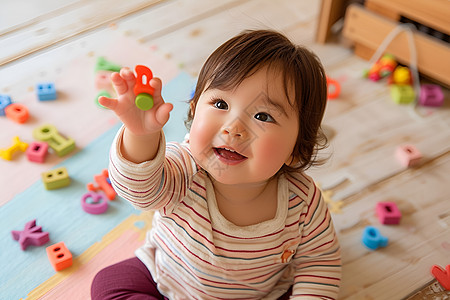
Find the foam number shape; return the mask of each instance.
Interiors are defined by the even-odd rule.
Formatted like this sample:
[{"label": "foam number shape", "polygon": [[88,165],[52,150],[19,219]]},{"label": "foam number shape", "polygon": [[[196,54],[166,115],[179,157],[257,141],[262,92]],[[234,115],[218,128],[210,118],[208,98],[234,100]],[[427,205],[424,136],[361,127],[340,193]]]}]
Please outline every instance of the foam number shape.
[{"label": "foam number shape", "polygon": [[376,207],[376,211],[379,221],[383,224],[399,224],[400,222],[401,217],[401,213],[397,206],[395,202],[379,202]]},{"label": "foam number shape", "polygon": [[20,245],[22,250],[25,251],[27,247],[31,245],[37,246],[41,246],[49,241],[49,233],[42,231],[42,226],[36,226],[36,220],[34,220],[27,222],[24,227],[23,231],[14,231],[16,230],[11,231],[14,240],[18,241]]},{"label": "foam number shape", "polygon": [[12,103],[5,108],[5,113],[6,117],[18,123],[22,124],[26,122],[29,118],[29,112],[27,107],[21,104],[17,103]]},{"label": "foam number shape", "polygon": [[36,92],[39,100],[41,101],[45,101],[54,100],[57,98],[57,94],[56,89],[54,83],[50,82],[46,82],[44,83],[38,83],[36,86]]},{"label": "foam number shape", "polygon": [[0,157],[1,157],[6,160],[11,160],[14,152],[21,150],[19,151],[25,152],[28,147],[28,144],[24,142],[21,141],[18,136],[15,136],[13,139],[13,145],[6,149],[0,149]]},{"label": "foam number shape", "polygon": [[73,262],[72,255],[70,251],[69,251],[63,241],[58,243],[53,245],[46,248],[47,255],[50,262],[55,270],[56,271],[60,271],[71,266]]},{"label": "foam number shape", "polygon": [[388,238],[381,235],[378,229],[372,226],[367,226],[364,230],[362,239],[362,243],[368,248],[372,250],[375,250],[381,247],[383,247],[387,246],[388,242]]},{"label": "foam number shape", "polygon": [[70,185],[70,178],[68,174],[67,170],[65,167],[61,167],[47,172],[42,173],[42,178],[44,185],[47,190],[52,190],[61,188]]},{"label": "foam number shape", "polygon": [[434,276],[444,289],[449,290],[450,290],[450,265],[447,265],[445,269],[445,270],[439,266],[435,265],[431,268],[431,272],[433,276]]},{"label": "foam number shape", "polygon": [[56,152],[59,157],[63,156],[69,153],[75,149],[75,144],[74,140],[70,138],[66,138],[60,135],[57,130],[54,126],[49,124],[45,124],[37,128],[33,132],[33,137],[38,140],[47,142],[49,146]]},{"label": "foam number shape", "polygon": [[152,71],[148,67],[141,65],[136,65],[135,70],[137,75],[136,82],[134,89],[134,92],[136,96],[135,101],[136,106],[140,109],[144,111],[148,110],[152,108],[154,103],[153,100],[154,88],[150,86],[150,81],[153,77]]},{"label": "foam number shape", "polygon": [[94,191],[95,192],[100,190],[104,192],[107,196],[109,200],[114,200],[116,196],[116,192],[115,191],[110,184],[108,170],[104,169],[101,174],[97,175],[94,176],[94,180],[97,185],[96,187],[93,183],[89,183],[86,188],[90,191]]},{"label": "foam number shape", "polygon": [[10,96],[6,95],[4,95],[0,94],[0,116],[5,116],[5,108],[11,104],[12,102]]},{"label": "foam number shape", "polygon": [[26,153],[28,160],[34,162],[43,163],[48,152],[48,144],[45,142],[39,142],[35,141],[30,144],[30,145],[27,150]]},{"label": "foam number shape", "polygon": [[[90,214],[101,214],[107,211],[108,207],[108,200],[104,194],[91,191],[89,191],[83,195],[81,199],[81,203],[82,209],[86,212]],[[90,200],[90,202],[87,201]]]}]

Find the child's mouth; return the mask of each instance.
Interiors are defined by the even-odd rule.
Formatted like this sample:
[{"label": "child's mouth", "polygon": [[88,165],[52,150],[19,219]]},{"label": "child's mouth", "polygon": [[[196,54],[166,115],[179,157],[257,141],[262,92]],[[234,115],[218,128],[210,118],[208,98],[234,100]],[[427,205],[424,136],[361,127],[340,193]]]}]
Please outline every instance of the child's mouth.
[{"label": "child's mouth", "polygon": [[219,148],[213,148],[215,154],[218,159],[225,163],[230,165],[237,164],[247,159],[247,157],[233,150],[228,148],[221,147]]}]

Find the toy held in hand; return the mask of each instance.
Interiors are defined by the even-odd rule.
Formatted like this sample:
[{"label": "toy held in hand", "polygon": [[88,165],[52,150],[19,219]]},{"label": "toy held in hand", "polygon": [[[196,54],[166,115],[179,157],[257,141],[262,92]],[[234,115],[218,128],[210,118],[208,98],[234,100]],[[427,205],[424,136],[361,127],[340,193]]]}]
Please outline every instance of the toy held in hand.
[{"label": "toy held in hand", "polygon": [[148,67],[141,65],[136,65],[135,70],[137,75],[136,82],[134,89],[134,92],[136,96],[135,101],[136,106],[141,110],[146,111],[152,108],[154,103],[153,98],[154,88],[150,86],[150,81],[153,77],[152,71]]}]

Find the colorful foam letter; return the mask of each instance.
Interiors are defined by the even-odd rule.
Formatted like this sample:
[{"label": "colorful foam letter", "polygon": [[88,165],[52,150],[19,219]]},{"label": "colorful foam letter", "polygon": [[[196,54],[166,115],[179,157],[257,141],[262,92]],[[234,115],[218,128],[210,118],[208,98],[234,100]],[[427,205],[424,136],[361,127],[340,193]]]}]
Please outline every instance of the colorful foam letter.
[{"label": "colorful foam letter", "polygon": [[375,250],[380,247],[384,247],[387,246],[388,242],[388,238],[381,235],[378,229],[372,226],[367,226],[364,230],[362,239],[362,243],[368,248],[372,250]]},{"label": "colorful foam letter", "polygon": [[25,123],[28,120],[29,116],[29,112],[27,107],[21,104],[17,103],[12,103],[5,108],[5,113],[6,117],[16,122],[21,124]]},{"label": "colorful foam letter", "polygon": [[48,124],[40,126],[33,131],[33,137],[38,140],[47,142],[50,147],[56,152],[59,157],[63,156],[69,153],[75,149],[75,144],[74,140],[70,138],[66,138],[60,135],[57,130],[53,125]]},{"label": "colorful foam letter", "polygon": [[402,165],[406,167],[410,167],[416,165],[421,161],[422,155],[420,151],[413,145],[403,145],[396,148],[396,156],[398,160]]},{"label": "colorful foam letter", "polygon": [[102,193],[97,193],[93,191],[89,191],[83,195],[81,199],[81,203],[82,209],[86,212],[90,214],[101,214],[107,211],[108,207],[108,200],[104,194]]},{"label": "colorful foam letter", "polygon": [[[338,81],[327,77],[327,88],[328,86],[327,97],[329,99],[335,99],[339,97],[341,89],[341,87]],[[331,87],[333,88],[330,88]]]},{"label": "colorful foam letter", "polygon": [[45,101],[54,100],[57,98],[57,94],[54,83],[50,82],[47,82],[43,83],[38,83],[36,86],[36,92],[39,100],[41,101]]},{"label": "colorful foam letter", "polygon": [[30,144],[30,145],[27,150],[26,153],[28,160],[34,162],[43,163],[48,152],[48,144],[45,142],[39,142],[35,141]]},{"label": "colorful foam letter", "polygon": [[433,276],[434,276],[444,289],[449,290],[450,290],[450,265],[447,265],[445,269],[445,270],[439,266],[435,265],[431,268],[431,272]]},{"label": "colorful foam letter", "polygon": [[153,106],[153,98],[154,88],[150,86],[150,81],[153,77],[152,71],[148,67],[141,65],[136,65],[135,70],[137,75],[136,82],[134,89],[134,92],[136,96],[135,101],[136,106],[140,109],[145,111],[151,109]]},{"label": "colorful foam letter", "polygon": [[22,250],[26,250],[27,247],[31,245],[39,246],[43,245],[49,241],[49,232],[43,232],[41,226],[36,226],[36,219],[30,221],[25,224],[24,230],[20,231],[16,231],[14,230],[11,232],[14,240],[18,241],[20,245]]},{"label": "colorful foam letter", "polygon": [[100,175],[96,175],[94,176],[94,180],[97,184],[99,186],[94,186],[94,183],[89,183],[86,188],[90,191],[96,191],[100,190],[104,192],[107,196],[109,200],[113,200],[116,196],[116,192],[115,191],[112,187],[109,181],[109,177],[108,172],[105,168]]},{"label": "colorful foam letter", "polygon": [[0,116],[5,116],[5,108],[11,104],[12,103],[11,99],[9,95],[0,94]]},{"label": "colorful foam letter", "polygon": [[56,271],[60,271],[71,266],[73,261],[71,252],[68,250],[63,241],[53,245],[46,248],[47,255],[50,262],[55,270]]},{"label": "colorful foam letter", "polygon": [[19,137],[17,136],[16,135],[13,139],[13,145],[7,149],[0,149],[0,157],[1,157],[6,160],[11,160],[12,158],[13,153],[20,150],[20,151],[25,152],[28,147],[28,144],[24,142],[20,141]]},{"label": "colorful foam letter", "polygon": [[444,95],[440,86],[439,85],[429,84],[422,84],[420,92],[419,103],[424,106],[429,106],[438,107],[443,105],[444,99]]},{"label": "colorful foam letter", "polygon": [[58,189],[69,185],[71,181],[66,168],[65,167],[61,167],[47,172],[42,173],[42,178],[45,188],[48,190]]},{"label": "colorful foam letter", "polygon": [[96,72],[101,71],[101,70],[106,71],[119,72],[121,68],[122,67],[118,65],[107,60],[103,57],[99,57],[96,64],[95,69]]},{"label": "colorful foam letter", "polygon": [[399,224],[401,217],[401,213],[397,206],[395,202],[379,202],[376,207],[376,211],[379,221],[383,224]]}]

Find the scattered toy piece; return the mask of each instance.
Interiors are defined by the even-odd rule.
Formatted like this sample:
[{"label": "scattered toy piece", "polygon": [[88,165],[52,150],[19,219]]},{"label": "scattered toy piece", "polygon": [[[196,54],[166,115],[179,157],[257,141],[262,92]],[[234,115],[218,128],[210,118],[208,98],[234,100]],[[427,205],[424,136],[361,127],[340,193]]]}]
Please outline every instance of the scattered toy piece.
[{"label": "scattered toy piece", "polygon": [[381,247],[386,247],[388,243],[388,238],[381,235],[378,229],[372,226],[367,226],[364,230],[362,239],[362,243],[368,248],[372,250],[375,250]]},{"label": "scattered toy piece", "polygon": [[419,103],[424,106],[428,106],[437,107],[442,106],[444,101],[444,95],[442,89],[439,85],[431,84],[422,84],[420,92]]},{"label": "scattered toy piece", "polygon": [[397,63],[395,60],[394,56],[390,54],[384,54],[378,61],[374,63],[368,71],[366,71],[365,76],[366,77],[373,81],[377,81],[383,78],[387,77],[392,74],[397,65]]},{"label": "scattered toy piece", "polygon": [[42,232],[42,226],[36,226],[36,220],[34,220],[27,222],[24,227],[24,230],[20,231],[13,230],[11,232],[14,240],[18,241],[20,245],[22,250],[25,251],[29,245],[41,246],[49,241],[49,232]]},{"label": "scattered toy piece", "polygon": [[109,175],[107,170],[105,169],[104,169],[101,174],[97,175],[94,176],[94,180],[97,184],[99,186],[94,186],[94,184],[90,182],[87,186],[88,191],[93,191],[95,192],[100,190],[104,192],[107,196],[109,200],[113,200],[116,196],[116,192],[115,191],[112,187],[108,180]]},{"label": "scattered toy piece", "polygon": [[415,100],[416,95],[415,94],[413,87],[409,85],[399,84],[394,84],[390,86],[390,94],[393,101],[398,104],[406,104],[413,103]]},{"label": "scattered toy piece", "polygon": [[54,83],[50,82],[47,82],[43,83],[38,83],[36,86],[36,91],[39,101],[46,101],[53,100],[57,99],[57,94],[56,89]]},{"label": "scattered toy piece", "polygon": [[445,270],[441,267],[437,265],[435,265],[431,268],[431,272],[432,274],[437,280],[445,290],[450,290],[450,265],[447,265],[445,269]]},{"label": "scattered toy piece", "polygon": [[340,85],[338,81],[327,77],[327,98],[330,99],[335,99],[339,97],[341,89]]},{"label": "scattered toy piece", "polygon": [[70,251],[69,251],[64,243],[65,242],[60,242],[46,248],[47,255],[50,262],[55,270],[56,271],[60,271],[71,266],[73,262],[72,255]]},{"label": "scattered toy piece", "polygon": [[[97,193],[93,191],[89,191],[83,195],[81,199],[81,203],[82,209],[86,212],[90,214],[101,214],[107,211],[108,207],[108,200],[104,194],[102,193]],[[88,202],[89,198],[92,201]]]},{"label": "scattered toy piece", "polygon": [[101,70],[106,71],[119,72],[121,68],[122,67],[118,65],[107,60],[103,57],[99,57],[96,64],[95,69],[96,72],[101,71]]},{"label": "scattered toy piece", "polygon": [[378,202],[376,207],[376,211],[378,218],[381,223],[386,225],[389,224],[399,224],[400,222],[401,217],[401,213],[397,206],[395,202]]},{"label": "scattered toy piece", "polygon": [[0,116],[5,116],[5,108],[11,104],[12,103],[11,99],[9,95],[0,94]]},{"label": "scattered toy piece", "polygon": [[27,108],[27,107],[22,104],[17,103],[13,103],[9,105],[4,109],[6,117],[18,123],[22,124],[26,122],[29,118],[29,112]]},{"label": "scattered toy piece", "polygon": [[70,185],[70,178],[68,174],[67,170],[65,167],[61,167],[47,172],[42,173],[42,178],[44,185],[47,190],[52,190],[61,188]]},{"label": "scattered toy piece", "polygon": [[140,109],[144,111],[151,109],[153,106],[153,98],[154,88],[150,86],[150,81],[153,77],[152,71],[148,67],[141,65],[136,65],[135,70],[137,75],[136,82],[134,89],[134,92],[136,96],[135,101],[136,106]]},{"label": "scattered toy piece", "polygon": [[421,161],[422,155],[418,149],[413,145],[402,145],[396,148],[396,157],[402,165],[406,167],[410,167],[416,165]]},{"label": "scattered toy piece", "polygon": [[388,82],[389,84],[408,85],[412,85],[413,83],[412,76],[411,72],[409,68],[405,66],[397,66],[394,71],[389,78]]},{"label": "scattered toy piece", "polygon": [[57,130],[53,125],[47,124],[36,128],[33,132],[33,137],[38,140],[47,142],[50,147],[56,152],[59,157],[63,156],[69,153],[75,149],[75,144],[74,140],[70,138],[66,138],[60,135]]},{"label": "scattered toy piece", "polygon": [[27,150],[26,153],[28,160],[34,162],[43,163],[48,152],[48,144],[45,142],[41,142],[35,141],[30,144],[30,145]]},{"label": "scattered toy piece", "polygon": [[0,157],[1,157],[6,160],[11,160],[14,152],[19,151],[25,152],[28,147],[28,144],[24,142],[21,141],[18,136],[15,136],[13,139],[13,145],[7,149],[0,149]]},{"label": "scattered toy piece", "polygon": [[329,211],[333,213],[342,213],[342,211],[341,209],[344,203],[340,199],[339,201],[335,201],[332,199],[333,191],[331,190],[323,190],[321,189],[322,196],[324,200],[324,202],[328,204]]},{"label": "scattered toy piece", "polygon": [[100,70],[96,73],[95,84],[95,85],[98,90],[110,89],[112,88],[112,84],[110,78],[110,77],[112,73],[111,71]]}]

